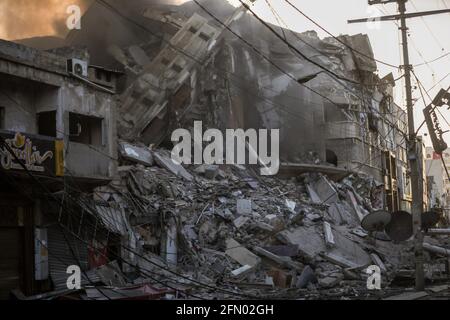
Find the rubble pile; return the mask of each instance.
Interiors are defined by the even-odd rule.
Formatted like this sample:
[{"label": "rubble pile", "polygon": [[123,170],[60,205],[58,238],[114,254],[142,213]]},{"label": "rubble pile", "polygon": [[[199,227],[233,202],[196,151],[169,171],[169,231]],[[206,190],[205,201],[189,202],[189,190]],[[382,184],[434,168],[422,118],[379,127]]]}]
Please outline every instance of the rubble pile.
[{"label": "rubble pile", "polygon": [[157,150],[121,143],[122,164],[119,168],[120,178],[101,191],[111,193],[108,198],[125,208],[132,228],[130,234],[137,239],[136,250],[142,254],[129,258],[141,273],[134,282],[141,283],[148,280],[145,274],[151,272],[163,283],[206,298],[220,297],[231,298],[243,295],[254,297],[291,298],[308,297],[359,296],[368,294],[366,268],[370,265],[378,265],[382,272],[383,284],[387,287],[399,268],[412,269],[410,244],[394,244],[384,235],[370,235],[360,227],[362,217],[372,210],[368,177],[352,175],[337,183],[318,173],[307,173],[288,180],[257,176],[252,167],[203,165],[184,167],[173,162],[168,151]]}]

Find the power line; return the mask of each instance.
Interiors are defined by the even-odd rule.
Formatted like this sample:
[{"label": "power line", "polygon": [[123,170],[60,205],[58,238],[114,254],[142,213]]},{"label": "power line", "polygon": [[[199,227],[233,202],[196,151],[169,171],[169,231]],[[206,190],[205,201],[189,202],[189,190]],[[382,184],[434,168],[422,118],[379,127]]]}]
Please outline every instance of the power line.
[{"label": "power line", "polygon": [[[197,58],[186,52],[182,49],[174,45],[170,41],[165,38],[154,32],[150,29],[137,22],[125,15],[113,6],[107,3],[103,0],[95,0],[122,18],[148,32],[165,43],[171,48],[182,54],[187,57],[198,65],[202,67],[204,66],[204,61],[197,60]],[[213,66],[215,70],[219,71],[218,76],[222,78],[227,81],[237,82],[221,74],[225,73],[229,75],[234,78],[240,78],[235,75],[227,70],[223,69]],[[333,101],[321,94],[315,90],[305,85],[300,83],[294,78],[295,82],[297,83],[332,103]],[[268,99],[257,94],[251,94],[254,96],[258,97],[275,106],[278,106],[285,109],[288,109],[287,107],[279,103],[275,103]],[[234,84],[238,89],[242,89],[244,92],[249,93],[248,89],[240,87],[242,84],[246,87],[248,87],[248,82],[246,79],[242,79],[243,83],[239,85]],[[305,119],[302,115],[290,113],[295,116]],[[266,88],[270,91],[280,94],[280,93],[270,88]],[[300,97],[291,97],[294,99],[298,100]],[[283,73],[290,76],[288,73],[283,70]],[[290,112],[287,110],[283,110],[288,113]],[[254,88],[258,90],[260,88]]]},{"label": "power line", "polygon": [[[335,105],[339,107],[336,103],[329,98],[314,89],[311,88],[302,83],[291,74],[286,71],[279,66],[253,45],[248,41],[236,33],[235,31],[225,24],[206,8],[202,5],[196,0],[193,0],[200,8],[210,15],[213,19],[219,23],[232,33],[235,36],[245,43],[248,46],[256,52],[267,61],[277,69],[284,74],[297,83],[311,91],[326,100]],[[328,73],[335,74],[316,63],[311,60],[305,56],[305,59],[324,70]],[[277,32],[274,33],[283,40],[283,38],[279,36]],[[294,48],[296,52],[298,51]]]},{"label": "power line", "polygon": [[440,60],[446,57],[450,56],[450,52],[449,52],[447,53],[446,53],[434,59],[429,61],[424,61],[426,62],[419,64],[413,66],[415,67],[419,67],[424,65],[428,65],[435,62]]},{"label": "power line", "polygon": [[[318,63],[308,57],[299,50],[289,42],[284,39],[267,23],[261,18],[252,10],[248,4],[241,0],[239,0],[244,7],[262,24],[291,49],[293,50],[304,59],[314,65],[333,76],[340,80],[352,83],[357,85],[361,85],[361,83],[347,78],[336,73],[330,70]],[[193,0],[196,2],[198,0]]]}]

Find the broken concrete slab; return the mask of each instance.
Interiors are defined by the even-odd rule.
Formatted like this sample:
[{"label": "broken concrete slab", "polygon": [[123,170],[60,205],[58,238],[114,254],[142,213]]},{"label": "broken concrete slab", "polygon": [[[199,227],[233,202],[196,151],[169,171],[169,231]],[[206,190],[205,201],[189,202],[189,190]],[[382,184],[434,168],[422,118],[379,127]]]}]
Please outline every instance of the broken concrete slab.
[{"label": "broken concrete slab", "polygon": [[303,269],[303,270],[300,276],[297,281],[296,286],[298,288],[302,289],[307,288],[310,283],[314,284],[318,283],[318,280],[313,269],[308,265]]},{"label": "broken concrete slab", "polygon": [[169,156],[165,156],[157,152],[153,153],[155,161],[159,166],[168,170],[177,176],[179,176],[188,181],[192,181],[193,180],[193,176],[180,164],[179,164],[172,160]]},{"label": "broken concrete slab", "polygon": [[298,255],[298,245],[278,245],[274,246],[270,246],[262,247],[266,250],[270,252],[279,256],[289,257],[293,257]]},{"label": "broken concrete slab", "polygon": [[255,267],[253,265],[253,267],[249,265],[245,265],[237,269],[232,271],[231,273],[233,277],[239,277],[247,275],[252,271],[253,271]]},{"label": "broken concrete slab", "polygon": [[252,201],[248,199],[238,199],[236,204],[237,214],[242,215],[251,214],[252,212]]},{"label": "broken concrete slab", "polygon": [[243,266],[248,265],[252,267],[256,266],[261,262],[261,258],[254,254],[250,251],[244,247],[238,242],[231,238],[226,241],[226,255],[233,259],[239,263]]},{"label": "broken concrete slab", "polygon": [[135,146],[125,142],[121,142],[119,145],[119,150],[122,157],[127,160],[146,166],[154,166],[154,160],[151,152],[148,148]]},{"label": "broken concrete slab", "polygon": [[346,237],[343,233],[346,229],[340,230],[336,227],[333,231],[333,233],[335,244],[334,248],[328,248],[326,256],[328,260],[333,262],[343,267],[352,268],[363,268],[371,264],[372,262],[370,255],[366,251],[362,249],[360,245]]},{"label": "broken concrete slab", "polygon": [[383,273],[386,273],[387,271],[387,269],[385,265],[381,259],[377,254],[373,253],[369,255],[370,256],[374,264],[378,266]]},{"label": "broken concrete slab", "polygon": [[450,257],[450,249],[448,249],[430,244],[425,242],[424,244],[423,242],[423,249],[430,252],[444,256],[449,257]]},{"label": "broken concrete slab", "polygon": [[269,214],[264,217],[267,223],[276,229],[281,229],[284,227],[284,223],[283,219],[279,216],[274,214]]},{"label": "broken concrete slab", "polygon": [[321,287],[325,288],[329,288],[337,286],[344,278],[344,275],[342,275],[335,277],[329,276],[322,278],[319,279],[318,282]]},{"label": "broken concrete slab", "polygon": [[194,170],[197,174],[201,174],[205,176],[205,178],[212,180],[214,180],[217,176],[219,172],[219,166],[217,165],[200,165]]},{"label": "broken concrete slab", "polygon": [[347,196],[351,204],[356,216],[357,216],[360,222],[363,220],[364,216],[364,215],[357,201],[353,192],[349,190],[347,192]]},{"label": "broken concrete slab", "polygon": [[292,276],[287,274],[284,271],[274,268],[267,272],[267,275],[273,280],[273,284],[275,287],[282,288],[286,288],[290,287]]},{"label": "broken concrete slab", "polygon": [[341,203],[332,203],[328,209],[327,212],[328,215],[331,219],[336,225],[341,225],[347,223],[351,222],[350,221],[349,213]]},{"label": "broken concrete slab", "polygon": [[292,260],[291,258],[287,257],[282,257],[272,253],[260,247],[255,247],[254,250],[259,255],[268,259],[274,262],[279,265],[289,268],[300,270],[301,268],[299,264],[293,261]]},{"label": "broken concrete slab", "polygon": [[268,224],[263,222],[257,221],[255,225],[253,226],[256,228],[266,232],[272,232],[276,229],[275,228]]},{"label": "broken concrete slab", "polygon": [[362,267],[352,261],[345,258],[337,254],[333,253],[323,253],[322,256],[327,260],[339,266],[346,268],[356,269]]},{"label": "broken concrete slab", "polygon": [[317,204],[321,204],[322,202],[321,198],[319,197],[317,193],[312,186],[308,184],[307,186],[307,190],[311,199],[312,202]]},{"label": "broken concrete slab", "polygon": [[206,178],[212,180],[216,179],[219,170],[219,166],[215,165],[206,165],[205,169],[205,173],[204,174]]},{"label": "broken concrete slab", "polygon": [[326,246],[330,248],[332,248],[336,246],[332,229],[330,223],[326,222],[324,222],[323,227],[324,225],[325,242]]},{"label": "broken concrete slab", "polygon": [[291,213],[295,214],[296,212],[295,210],[297,205],[295,201],[292,201],[288,199],[286,199],[285,202],[286,207],[288,208]]},{"label": "broken concrete slab", "polygon": [[427,288],[426,289],[427,291],[431,291],[433,293],[437,293],[445,291],[449,289],[449,286],[447,285],[438,285],[440,286],[435,286]]},{"label": "broken concrete slab", "polygon": [[282,243],[293,245],[297,245],[300,253],[310,259],[312,259],[317,256],[321,253],[326,251],[326,248],[323,237],[320,234],[314,227],[307,227],[303,226],[292,230],[285,230],[279,233],[277,237]]},{"label": "broken concrete slab", "polygon": [[240,228],[245,225],[249,220],[250,222],[250,218],[243,216],[241,216],[239,217],[233,221],[234,226],[239,229]]}]

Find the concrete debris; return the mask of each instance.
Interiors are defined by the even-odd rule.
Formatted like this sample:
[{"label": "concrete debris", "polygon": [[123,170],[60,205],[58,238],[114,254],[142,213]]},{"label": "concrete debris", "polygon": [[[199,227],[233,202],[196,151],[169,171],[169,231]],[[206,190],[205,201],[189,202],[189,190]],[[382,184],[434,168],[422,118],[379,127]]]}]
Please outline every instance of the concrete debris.
[{"label": "concrete debris", "polygon": [[322,201],[318,194],[317,193],[311,185],[307,185],[307,189],[312,202],[319,204],[323,203],[322,202]]},{"label": "concrete debris", "polygon": [[387,272],[387,269],[385,265],[378,255],[374,253],[373,253],[370,255],[372,260],[375,265],[379,266],[382,272],[385,273]]},{"label": "concrete debris", "polygon": [[450,257],[450,249],[448,249],[437,246],[424,242],[423,245],[423,249],[430,252],[440,255],[448,257]]},{"label": "concrete debris", "polygon": [[298,255],[298,246],[296,245],[278,245],[276,246],[270,246],[264,247],[264,249],[270,252],[279,256],[290,257],[294,257]]},{"label": "concrete debris", "polygon": [[249,217],[241,216],[239,217],[233,221],[234,226],[239,229],[240,228],[246,224],[246,223],[250,221],[250,219]]},{"label": "concrete debris", "polygon": [[233,259],[242,265],[248,265],[252,267],[254,267],[260,263],[261,259],[257,256],[248,250],[239,243],[233,239],[228,239],[226,242],[226,255]]},{"label": "concrete debris", "polygon": [[[157,166],[143,166],[139,164],[122,166],[119,180],[112,184],[116,187],[103,190],[102,198],[118,202],[129,216],[133,216],[130,225],[137,239],[136,248],[152,261],[169,269],[175,268],[184,275],[209,283],[219,282],[244,291],[255,286],[264,291],[270,287],[305,290],[311,294],[318,288],[339,288],[346,282],[359,282],[364,285],[364,268],[372,264],[380,265],[384,277],[395,277],[397,266],[404,262],[399,260],[399,251],[406,251],[403,244],[394,245],[391,241],[373,243],[372,236],[362,231],[355,209],[370,210],[369,205],[359,199],[365,195],[355,196],[350,179],[345,183],[337,181],[331,182],[326,175],[302,174],[307,181],[294,179],[280,181],[269,177],[253,177],[251,170],[241,166],[209,167],[205,165],[182,166],[173,162],[166,150],[150,150]],[[321,195],[334,195],[332,204],[322,198],[312,201],[315,194],[309,186],[310,181],[321,181],[313,187],[321,190]],[[135,256],[141,269],[155,270],[155,266]],[[247,184],[250,179],[259,180],[257,185]],[[183,284],[188,285],[190,281],[180,278]],[[116,196],[108,196],[109,189]]]},{"label": "concrete debris", "polygon": [[250,273],[254,268],[254,265],[253,267],[249,265],[246,265],[242,267],[232,271],[231,274],[232,272],[233,277],[241,277],[246,275]]},{"label": "concrete debris", "polygon": [[319,197],[323,203],[329,204],[337,202],[339,199],[337,192],[333,186],[328,179],[327,180],[324,176],[320,176],[320,177],[314,184],[314,189],[316,193]]},{"label": "concrete debris", "polygon": [[177,163],[174,161],[168,156],[166,156],[155,151],[154,155],[156,163],[160,166],[170,171],[177,176],[179,176],[185,179],[185,180],[192,181],[193,177],[189,172],[184,169],[182,165]]},{"label": "concrete debris", "polygon": [[282,257],[272,253],[260,247],[256,247],[255,246],[254,251],[261,256],[268,259],[276,264],[289,268],[296,269],[300,269],[300,265],[294,262],[291,258],[287,257]]},{"label": "concrete debris", "polygon": [[401,295],[392,296],[388,298],[384,299],[385,300],[418,300],[424,298],[428,296],[428,293],[424,291],[419,291],[421,292],[410,292],[399,294]]},{"label": "concrete debris", "polygon": [[330,248],[334,247],[336,244],[335,242],[333,232],[330,223],[326,222],[324,222],[324,226],[325,240],[326,246]]},{"label": "concrete debris", "polygon": [[[54,147],[55,163],[47,162],[45,171],[62,161],[61,174],[75,170],[75,179],[41,179],[55,194],[78,193],[78,188],[66,188],[71,180],[79,183],[89,196],[80,196],[80,226],[75,215],[66,220],[53,206],[42,208],[39,200],[33,210],[40,218],[28,228],[31,233],[53,223],[40,216],[45,211],[55,211],[80,235],[87,235],[92,246],[116,251],[122,260],[101,266],[113,252],[92,257],[92,248],[81,247],[80,259],[90,265],[95,262],[95,269],[89,271],[105,289],[90,287],[84,290],[84,298],[103,299],[102,290],[113,299],[139,298],[160,298],[168,294],[187,299],[186,291],[204,299],[247,297],[284,299],[377,296],[367,290],[365,268],[374,264],[380,267],[385,285],[411,280],[414,252],[411,239],[395,244],[384,232],[368,233],[360,228],[365,216],[378,210],[408,208],[408,169],[404,126],[407,115],[392,99],[393,88],[384,84],[375,72],[377,68],[368,36],[361,34],[320,39],[316,32],[285,32],[287,39],[308,56],[318,60],[325,68],[353,81],[345,90],[314,64],[300,57],[285,46],[255,18],[225,1],[204,1],[230,27],[261,50],[251,50],[191,1],[169,6],[162,1],[113,1],[128,18],[122,19],[99,4],[91,5],[83,19],[86,27],[69,33],[65,44],[69,47],[88,47],[80,64],[84,77],[67,74],[68,58],[0,40],[0,67],[7,76],[2,83],[13,97],[36,102],[29,124],[15,123],[14,130],[27,127],[59,137],[64,133],[74,133],[71,128],[56,134],[53,117],[58,118],[58,126],[72,123],[80,130],[54,145],[53,138],[45,143]],[[282,161],[278,176],[259,175],[258,165],[224,165],[223,156],[215,149],[216,164],[201,164],[199,146],[186,137],[183,153],[194,150],[194,164],[180,164],[171,158],[171,133],[178,129],[197,138],[196,121],[205,124],[200,131],[224,133],[229,128],[279,129],[279,157]],[[438,265],[440,272],[430,272],[430,280],[448,272],[443,268],[450,253],[450,243],[431,234],[450,232],[436,229],[427,236],[424,247],[430,271]],[[55,288],[66,283],[65,273],[50,250],[64,251],[49,228],[50,274]],[[255,51],[262,51],[298,80],[290,79],[268,64]],[[426,297],[421,291],[391,298],[415,299]],[[8,123],[20,111],[10,106],[5,104]],[[12,77],[28,79],[24,89],[8,80]],[[30,87],[37,99],[30,99],[20,91]],[[55,156],[62,141],[67,159]],[[359,83],[368,83],[361,102]],[[355,55],[342,41],[363,53]],[[96,65],[104,65],[123,69],[117,72]],[[109,242],[105,248],[101,247],[96,237]],[[245,90],[233,80],[245,79]],[[59,108],[60,102],[69,103],[70,109]],[[287,110],[296,110],[300,117],[293,117]],[[124,20],[138,21],[142,28],[136,26]],[[63,197],[61,203],[67,203],[73,197]],[[309,87],[297,86],[306,79]],[[46,253],[35,257],[44,260],[48,258]],[[288,108],[273,107],[273,101]],[[94,230],[85,227],[88,223],[95,225]],[[19,142],[27,137],[16,134]],[[324,95],[311,94],[311,89]],[[41,193],[27,187],[34,194]],[[216,286],[227,290],[213,290]]]},{"label": "concrete debris", "polygon": [[315,257],[326,250],[325,244],[320,232],[314,227],[300,227],[291,231],[287,230],[283,231],[278,234],[278,239],[284,243],[292,245],[297,245],[300,253],[305,256],[312,260]]},{"label": "concrete debris", "polygon": [[314,271],[308,264],[303,270],[300,276],[297,281],[296,286],[301,289],[307,288],[309,284],[314,284],[318,283],[318,281]]},{"label": "concrete debris", "polygon": [[279,270],[279,269],[274,268],[267,272],[268,277],[272,279],[273,286],[280,288],[289,288],[291,285],[292,280],[292,276],[291,276],[287,274],[283,270]]},{"label": "concrete debris", "polygon": [[252,201],[248,199],[238,199],[237,202],[236,211],[237,209],[237,214],[242,215],[247,215],[252,213]]}]

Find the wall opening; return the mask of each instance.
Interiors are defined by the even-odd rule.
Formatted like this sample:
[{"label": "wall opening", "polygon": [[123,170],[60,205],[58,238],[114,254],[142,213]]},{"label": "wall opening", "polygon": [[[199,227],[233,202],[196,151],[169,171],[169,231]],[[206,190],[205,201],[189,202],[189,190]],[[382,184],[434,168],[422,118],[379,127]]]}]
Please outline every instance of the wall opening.
[{"label": "wall opening", "polygon": [[70,141],[85,144],[99,146],[103,145],[103,119],[74,113],[69,113],[69,121]]},{"label": "wall opening", "polygon": [[330,164],[333,164],[334,166],[338,166],[338,158],[336,154],[336,153],[331,150],[327,149],[326,152],[326,162]]},{"label": "wall opening", "polygon": [[56,111],[49,111],[51,112],[46,112],[38,113],[38,134],[41,135],[45,136],[54,137],[56,138],[57,134],[56,123]]}]

